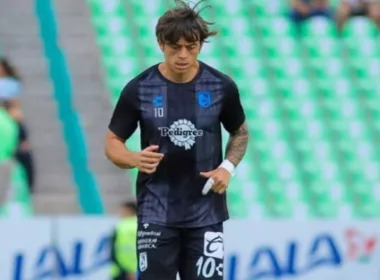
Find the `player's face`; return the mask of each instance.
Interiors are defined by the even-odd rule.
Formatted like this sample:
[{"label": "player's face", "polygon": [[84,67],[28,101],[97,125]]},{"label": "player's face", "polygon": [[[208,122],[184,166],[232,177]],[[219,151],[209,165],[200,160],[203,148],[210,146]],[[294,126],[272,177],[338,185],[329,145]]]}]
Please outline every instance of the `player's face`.
[{"label": "player's face", "polygon": [[182,38],[174,44],[164,43],[166,44],[161,44],[161,48],[163,49],[165,60],[168,65],[174,72],[179,73],[185,73],[191,69],[197,62],[197,59],[200,51],[201,45],[199,41],[192,42],[188,42]]}]

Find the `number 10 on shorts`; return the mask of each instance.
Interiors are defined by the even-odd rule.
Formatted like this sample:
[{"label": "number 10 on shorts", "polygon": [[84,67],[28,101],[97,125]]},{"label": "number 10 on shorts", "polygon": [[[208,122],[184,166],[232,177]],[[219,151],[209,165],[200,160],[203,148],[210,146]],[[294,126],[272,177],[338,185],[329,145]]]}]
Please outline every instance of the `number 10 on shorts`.
[{"label": "number 10 on shorts", "polygon": [[197,275],[198,277],[209,278],[213,277],[216,272],[219,276],[223,276],[223,261],[218,259],[219,264],[217,264],[217,260],[215,258],[209,257],[205,257],[201,256],[198,260],[196,264],[197,270]]}]

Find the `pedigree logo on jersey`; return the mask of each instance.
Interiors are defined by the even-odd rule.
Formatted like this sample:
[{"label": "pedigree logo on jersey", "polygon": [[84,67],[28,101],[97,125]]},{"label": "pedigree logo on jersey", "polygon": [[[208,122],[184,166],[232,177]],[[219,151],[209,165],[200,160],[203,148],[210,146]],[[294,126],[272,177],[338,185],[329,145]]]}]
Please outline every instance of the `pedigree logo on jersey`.
[{"label": "pedigree logo on jersey", "polygon": [[187,150],[191,149],[191,148],[195,143],[196,136],[197,137],[203,136],[203,130],[199,130],[195,128],[194,124],[190,121],[185,119],[181,119],[176,121],[169,127],[159,127],[160,132],[162,137],[169,137],[170,139],[176,146],[183,147]]}]

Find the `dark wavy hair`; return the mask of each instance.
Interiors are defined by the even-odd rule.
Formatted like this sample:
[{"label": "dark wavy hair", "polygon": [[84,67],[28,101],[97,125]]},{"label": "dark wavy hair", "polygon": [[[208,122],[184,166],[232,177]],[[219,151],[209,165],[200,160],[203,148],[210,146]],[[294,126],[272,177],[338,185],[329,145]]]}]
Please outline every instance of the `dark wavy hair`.
[{"label": "dark wavy hair", "polygon": [[174,0],[178,6],[167,11],[160,17],[156,26],[156,36],[159,42],[174,44],[182,37],[189,42],[193,42],[200,41],[201,43],[206,42],[208,38],[217,34],[217,31],[210,31],[209,26],[215,23],[206,21],[201,17],[200,12],[207,8],[211,8],[211,6],[207,6],[197,11],[197,7],[205,0],[201,0],[192,7],[189,4],[182,0]]},{"label": "dark wavy hair", "polygon": [[12,66],[8,59],[4,57],[0,58],[0,65],[4,70],[7,76],[11,77],[17,80],[21,80],[19,75],[17,71],[14,66]]}]

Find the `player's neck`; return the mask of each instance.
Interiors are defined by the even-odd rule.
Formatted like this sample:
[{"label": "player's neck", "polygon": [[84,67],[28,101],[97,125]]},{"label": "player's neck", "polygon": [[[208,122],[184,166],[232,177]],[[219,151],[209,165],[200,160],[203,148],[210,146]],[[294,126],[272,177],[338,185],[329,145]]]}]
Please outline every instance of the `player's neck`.
[{"label": "player's neck", "polygon": [[158,68],[161,73],[164,77],[170,81],[177,83],[186,83],[191,81],[195,78],[198,73],[200,66],[198,62],[191,67],[190,67],[189,71],[188,71],[184,73],[177,73],[172,70],[165,61],[164,63],[159,64]]}]

